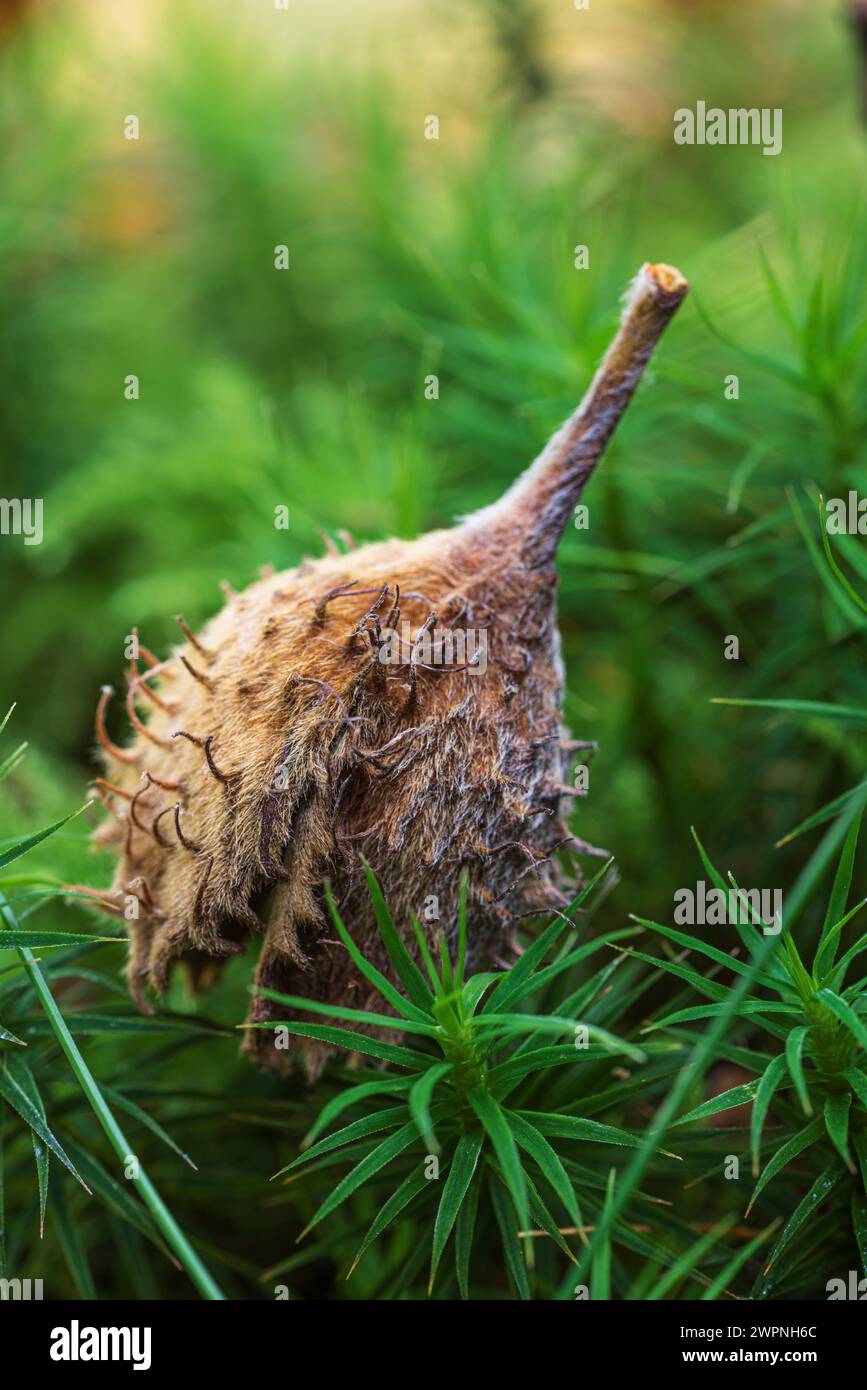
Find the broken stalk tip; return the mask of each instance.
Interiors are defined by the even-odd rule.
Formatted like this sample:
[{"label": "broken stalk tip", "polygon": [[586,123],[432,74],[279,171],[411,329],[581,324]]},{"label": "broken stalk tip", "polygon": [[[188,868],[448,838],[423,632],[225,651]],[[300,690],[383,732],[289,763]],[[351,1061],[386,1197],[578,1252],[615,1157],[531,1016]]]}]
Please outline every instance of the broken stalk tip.
[{"label": "broken stalk tip", "polygon": [[552,438],[536,460],[499,502],[468,519],[472,528],[523,534],[522,561],[532,569],[550,563],[574,508],[640,382],[646,366],[662,334],[688,291],[687,281],[678,269],[663,263],[652,264],[644,263],[627,291],[619,328],[579,407]]}]

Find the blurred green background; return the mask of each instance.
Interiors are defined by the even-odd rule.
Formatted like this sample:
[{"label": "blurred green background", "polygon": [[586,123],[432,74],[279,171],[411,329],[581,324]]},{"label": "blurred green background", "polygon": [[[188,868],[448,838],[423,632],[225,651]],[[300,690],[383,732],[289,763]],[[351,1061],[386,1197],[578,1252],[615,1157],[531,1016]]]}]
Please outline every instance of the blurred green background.
[{"label": "blurred green background", "polygon": [[[711,704],[713,697],[790,697],[867,705],[862,616],[824,581],[817,560],[816,496],[864,492],[867,355],[867,142],[857,41],[844,4],[811,0],[619,0],[577,11],[567,0],[410,0],[274,5],[271,0],[154,4],[5,4],[0,32],[0,432],[4,496],[44,498],[44,544],[1,537],[3,707],[18,701],[11,733],[30,742],[28,758],[3,788],[3,835],[42,825],[81,803],[95,769],[92,716],[101,683],[118,682],[131,626],[158,655],[177,637],[176,612],[197,626],[220,603],[219,580],[245,586],[266,562],[285,568],[323,547],[317,531],[347,528],[360,540],[417,534],[498,497],[580,397],[612,332],[623,288],[644,259],[678,264],[693,287],[590,490],[590,530],[567,534],[560,549],[561,605],[572,732],[600,743],[575,829],[616,854],[623,881],[611,908],[669,920],[673,891],[698,877],[689,825],[741,882],[788,888],[816,839],[773,848],[786,831],[865,775],[865,747],[832,722]],[[783,108],[783,153],[766,158],[758,147],[675,147],[672,112],[700,99],[711,105]],[[88,851],[79,820],[42,857],[53,873],[102,885],[109,870]],[[280,1089],[236,1062],[231,1037],[209,1058],[208,1084],[277,1096]],[[228,1024],[244,1015],[249,966],[239,963],[204,1007]],[[867,581],[864,540],[841,537],[840,554]],[[250,1165],[251,1183],[279,1165],[277,1140]],[[69,921],[69,910],[47,904],[38,922]],[[274,507],[289,506],[290,530],[274,530]],[[274,269],[274,246],[289,246],[289,270]],[[439,375],[439,400],[424,399],[427,374]],[[577,244],[589,246],[589,270],[573,267]],[[726,636],[739,637],[740,660],[724,659]],[[126,116],[139,117],[140,139],[124,139]],[[739,376],[739,399],[724,399],[727,375]],[[139,400],[123,395],[128,374],[140,378]],[[440,139],[424,139],[429,114],[439,117]],[[223,1156],[246,1160],[236,1132]]]}]

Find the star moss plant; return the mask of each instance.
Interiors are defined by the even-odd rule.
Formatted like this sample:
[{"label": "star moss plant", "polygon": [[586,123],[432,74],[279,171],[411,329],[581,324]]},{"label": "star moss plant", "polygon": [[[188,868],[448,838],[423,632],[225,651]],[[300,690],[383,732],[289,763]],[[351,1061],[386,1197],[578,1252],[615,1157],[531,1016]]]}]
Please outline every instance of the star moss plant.
[{"label": "star moss plant", "polygon": [[[328,902],[336,930],[354,963],[394,1013],[374,1014],[271,991],[268,998],[283,1007],[393,1031],[409,1041],[393,1043],[330,1024],[271,1020],[253,1026],[318,1041],[389,1064],[389,1071],[362,1070],[320,1113],[304,1141],[304,1151],[277,1176],[311,1166],[324,1158],[355,1162],[320,1205],[302,1235],[327,1217],[387,1165],[395,1164],[394,1186],[363,1238],[351,1267],[410,1205],[430,1210],[432,1225],[429,1289],[433,1287],[441,1259],[452,1234],[455,1274],[462,1297],[469,1298],[469,1262],[479,1202],[484,1196],[494,1213],[511,1282],[521,1298],[530,1296],[520,1238],[535,1221],[572,1261],[574,1257],[560,1230],[559,1212],[583,1235],[582,1188],[596,1192],[598,1175],[567,1170],[556,1140],[637,1148],[640,1136],[594,1119],[535,1108],[535,1098],[555,1067],[579,1067],[587,1060],[619,1056],[640,1065],[648,1054],[596,1024],[581,1022],[582,1014],[606,988],[611,969],[603,970],[560,1002],[556,1013],[520,1012],[523,1002],[576,965],[639,929],[627,927],[605,932],[578,946],[560,940],[575,929],[572,918],[610,868],[610,860],[538,937],[509,971],[465,975],[467,927],[466,890],[461,891],[456,959],[452,960],[442,936],[436,963],[417,919],[412,922],[423,968],[416,965],[395,926],[372,870],[364,865],[382,941],[402,991],[360,954],[328,891]],[[320,1138],[348,1107],[366,1101],[366,1115]]]}]

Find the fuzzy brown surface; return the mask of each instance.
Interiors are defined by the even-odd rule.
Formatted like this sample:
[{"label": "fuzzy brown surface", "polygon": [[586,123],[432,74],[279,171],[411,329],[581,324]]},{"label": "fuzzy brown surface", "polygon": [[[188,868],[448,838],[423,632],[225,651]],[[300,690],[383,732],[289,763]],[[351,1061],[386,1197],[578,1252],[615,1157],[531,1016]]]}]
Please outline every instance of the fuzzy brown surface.
[{"label": "fuzzy brown surface", "polygon": [[[565,825],[573,753],[561,724],[563,676],[556,619],[555,549],[571,509],[636,385],[650,352],[687,288],[669,267],[643,267],[619,332],[582,405],[506,498],[461,525],[411,542],[387,541],[271,575],[229,599],[222,612],[150,676],[131,666],[127,703],[138,733],[128,749],[113,747],[102,732],[113,813],[96,838],[118,850],[118,867],[105,905],[120,914],[136,898],[128,973],[132,995],[147,1008],[146,990],[163,991],[175,964],[183,961],[195,986],[205,986],[221,962],[261,936],[256,984],[340,1006],[382,1009],[339,941],[324,900],[324,883],[329,879],[343,919],[361,951],[388,973],[360,860],[362,853],[377,874],[394,920],[414,953],[413,913],[433,940],[440,930],[454,943],[461,872],[468,871],[469,968],[507,961],[517,920],[562,905],[558,857],[584,848]],[[414,636],[434,621],[438,628],[487,629],[487,670],[413,667]],[[261,1063],[281,1070],[300,1054],[314,1072],[324,1053],[316,1042],[277,1049],[273,1031],[254,1029],[245,1047]],[[379,661],[383,628],[397,629],[408,620],[412,637],[398,665]],[[256,996],[250,1021],[288,1017],[286,1009]],[[438,920],[425,911],[431,897],[438,899]]]},{"label": "fuzzy brown surface", "polygon": [[[139,920],[131,922],[130,986],[141,1003],[146,986],[164,990],[173,963],[184,959],[198,978],[209,962],[230,955],[252,934],[263,934],[257,980],[269,987],[363,1009],[374,1002],[335,933],[322,896],[326,877],[358,947],[386,969],[359,857],[362,852],[378,875],[395,921],[407,934],[413,912],[424,922],[426,899],[437,896],[440,916],[429,928],[455,938],[460,870],[469,872],[470,966],[507,957],[510,923],[518,915],[562,903],[546,856],[568,837],[561,788],[572,758],[560,743],[561,676],[555,614],[556,575],[551,569],[525,570],[493,548],[473,579],[461,572],[462,546],[446,531],[410,544],[387,542],[269,577],[234,598],[197,638],[208,655],[187,643],[152,685],[171,709],[150,708],[145,728],[126,752],[135,762],[108,760],[110,781],[137,796],[97,833],[121,856],[111,890],[118,903],[132,890],[139,899]],[[432,611],[439,626],[487,627],[488,670],[418,670],[414,700],[409,664],[385,665],[378,658],[376,621],[386,624],[399,588],[401,613],[416,631]],[[274,1049],[272,1033],[255,1031],[248,1046],[261,1061],[279,1066],[288,1054]],[[258,1020],[283,1014],[278,1007],[258,999],[252,1016]],[[165,790],[155,782],[178,782],[178,790]],[[323,604],[331,590],[355,583]]]}]

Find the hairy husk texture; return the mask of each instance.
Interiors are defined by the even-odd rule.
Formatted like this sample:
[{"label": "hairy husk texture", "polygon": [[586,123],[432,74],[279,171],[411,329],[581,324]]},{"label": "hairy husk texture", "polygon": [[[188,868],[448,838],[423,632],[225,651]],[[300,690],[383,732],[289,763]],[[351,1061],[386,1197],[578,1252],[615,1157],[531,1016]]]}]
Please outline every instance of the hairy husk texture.
[{"label": "hairy husk texture", "polygon": [[[136,898],[128,973],[132,995],[146,1009],[148,988],[163,992],[175,962],[183,962],[196,989],[207,986],[221,962],[261,935],[257,985],[361,1010],[374,1005],[372,992],[336,936],[325,901],[326,880],[361,951],[389,974],[360,857],[373,867],[398,928],[414,951],[411,918],[454,943],[461,872],[468,873],[469,967],[506,962],[519,918],[563,905],[559,850],[587,851],[565,824],[574,791],[566,785],[576,750],[561,725],[563,676],[556,620],[556,546],[573,506],[636,386],[654,344],[686,291],[686,282],[670,268],[645,266],[638,276],[618,334],[583,404],[504,500],[460,524],[409,543],[393,540],[306,562],[293,571],[267,575],[241,594],[232,594],[219,614],[163,663],[143,648],[127,672],[127,704],[137,736],[126,749],[110,743],[104,721],[110,690],[104,689],[96,722],[108,769],[101,790],[112,812],[95,839],[118,850],[117,874],[99,902],[119,914]],[[488,652],[484,667],[424,657],[420,637],[434,630],[484,630]],[[292,1059],[270,1030],[250,1029],[245,1047],[260,1064],[283,1070]],[[283,1007],[255,995],[249,1019],[259,1022],[290,1016]],[[388,632],[405,631],[398,662],[383,660]],[[311,1074],[321,1065],[325,1049],[309,1041],[302,1053]]]}]

